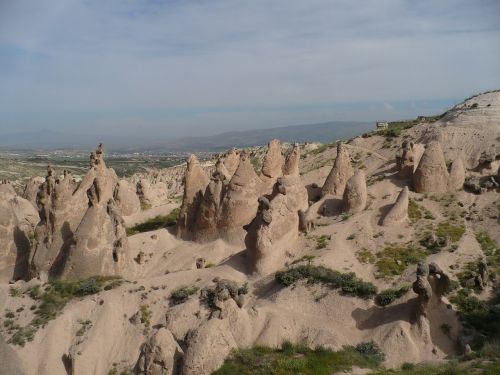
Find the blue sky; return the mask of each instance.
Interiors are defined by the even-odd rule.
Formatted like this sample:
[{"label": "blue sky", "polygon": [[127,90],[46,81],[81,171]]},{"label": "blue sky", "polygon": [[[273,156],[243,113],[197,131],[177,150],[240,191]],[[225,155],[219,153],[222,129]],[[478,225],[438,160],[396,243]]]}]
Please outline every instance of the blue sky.
[{"label": "blue sky", "polygon": [[141,0],[0,0],[0,134],[44,128],[74,133],[121,134],[137,135],[147,132],[161,132],[162,136],[202,135],[226,130],[259,128],[337,120],[362,120],[395,119],[436,113],[474,93],[500,88],[500,1],[420,0],[378,0],[364,1],[342,0],[196,0]]}]

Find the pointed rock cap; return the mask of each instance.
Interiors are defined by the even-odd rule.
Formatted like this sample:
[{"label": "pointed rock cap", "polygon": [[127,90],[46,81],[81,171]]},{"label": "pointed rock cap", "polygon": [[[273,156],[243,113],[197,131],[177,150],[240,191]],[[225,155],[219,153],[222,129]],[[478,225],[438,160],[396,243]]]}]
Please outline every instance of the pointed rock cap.
[{"label": "pointed rock cap", "polygon": [[344,190],[343,197],[343,202],[346,212],[355,213],[362,211],[365,208],[367,200],[367,189],[365,175],[362,170],[357,170],[351,178],[347,182]]},{"label": "pointed rock cap", "polygon": [[448,191],[453,192],[462,189],[465,181],[466,171],[462,157],[458,156],[452,164],[449,175],[448,186]]},{"label": "pointed rock cap", "polygon": [[236,170],[229,183],[230,189],[246,188],[250,189],[255,188],[256,182],[258,177],[251,163],[250,158],[246,152],[241,152],[240,157],[240,161]]},{"label": "pointed rock cap", "polygon": [[240,153],[234,148],[230,149],[224,159],[224,165],[227,170],[229,175],[229,180],[235,172],[238,167],[238,165],[240,161]]},{"label": "pointed rock cap", "polygon": [[191,202],[195,195],[200,191],[204,191],[209,182],[209,180],[205,173],[201,167],[199,162],[197,158],[194,154],[189,154],[187,161],[187,165],[185,177],[185,199],[189,202]]},{"label": "pointed rock cap", "polygon": [[284,175],[299,176],[299,172],[300,152],[300,147],[298,143],[294,144],[293,148],[288,155],[285,164],[283,173]]},{"label": "pointed rock cap", "polygon": [[391,208],[384,219],[382,225],[387,226],[400,223],[405,221],[408,217],[409,194],[409,190],[406,185],[399,194],[394,205]]},{"label": "pointed rock cap", "polygon": [[282,175],[284,162],[284,159],[281,152],[281,145],[279,140],[273,138],[268,144],[268,149],[265,157],[263,162],[262,171],[263,175],[269,178],[276,178]]},{"label": "pointed rock cap", "polygon": [[415,191],[419,193],[433,192],[438,193],[443,193],[447,192],[448,186],[448,177],[449,177],[443,152],[440,143],[436,141],[433,141],[428,144],[421,158],[418,166],[414,174],[413,179],[415,187]]},{"label": "pointed rock cap", "polygon": [[351,165],[350,158],[348,151],[344,144],[338,142],[337,149],[337,156],[335,160],[334,165],[327,178],[323,186],[322,191],[322,196],[329,194],[335,195],[339,195],[343,194],[346,184],[349,179],[353,174],[353,169]]}]

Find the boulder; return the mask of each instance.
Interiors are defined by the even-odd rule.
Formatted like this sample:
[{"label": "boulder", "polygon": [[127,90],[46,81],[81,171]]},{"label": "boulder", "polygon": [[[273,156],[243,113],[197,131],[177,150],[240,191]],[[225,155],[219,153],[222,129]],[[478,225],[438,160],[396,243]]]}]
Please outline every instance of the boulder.
[{"label": "boulder", "polygon": [[444,155],[441,146],[439,142],[433,141],[428,144],[416,170],[413,177],[413,180],[416,192],[421,193],[428,193],[432,192],[437,193],[443,193],[447,192],[449,175],[447,169]]},{"label": "boulder", "polygon": [[408,219],[409,191],[408,186],[405,186],[398,196],[395,203],[385,217],[383,221],[382,225],[386,226],[390,226],[396,224],[404,222]]},{"label": "boulder", "polygon": [[337,148],[337,156],[335,160],[334,165],[332,169],[326,179],[322,189],[322,197],[328,194],[335,195],[343,195],[346,184],[353,174],[353,169],[351,165],[349,153],[348,152],[346,146],[341,143],[338,143]]},{"label": "boulder", "polygon": [[161,327],[150,336],[147,342],[142,345],[140,349],[140,355],[135,367],[134,370],[136,375],[172,375],[177,374],[184,355],[184,352],[175,340],[172,334],[168,329]]},{"label": "boulder", "polygon": [[353,176],[347,181],[343,195],[343,205],[346,212],[353,213],[361,212],[365,208],[367,200],[367,189],[365,175],[362,170],[357,170]]}]

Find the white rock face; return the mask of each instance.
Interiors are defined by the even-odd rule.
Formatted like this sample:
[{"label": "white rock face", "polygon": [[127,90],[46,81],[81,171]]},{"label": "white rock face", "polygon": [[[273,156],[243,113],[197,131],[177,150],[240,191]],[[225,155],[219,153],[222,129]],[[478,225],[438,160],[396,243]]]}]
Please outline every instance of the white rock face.
[{"label": "white rock face", "polygon": [[385,226],[389,226],[400,223],[405,222],[408,218],[409,193],[409,190],[407,186],[405,186],[398,196],[396,201],[384,219],[382,224]]}]

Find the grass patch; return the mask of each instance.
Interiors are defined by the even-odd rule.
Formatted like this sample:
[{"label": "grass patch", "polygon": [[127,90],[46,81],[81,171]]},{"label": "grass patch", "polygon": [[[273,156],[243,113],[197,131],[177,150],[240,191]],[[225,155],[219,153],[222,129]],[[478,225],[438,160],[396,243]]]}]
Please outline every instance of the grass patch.
[{"label": "grass patch", "polygon": [[392,289],[392,288],[381,291],[375,298],[375,301],[377,305],[382,306],[386,306],[390,304],[407,293],[410,289],[410,285],[405,285],[397,289]]},{"label": "grass patch", "polygon": [[356,255],[357,259],[362,263],[368,263],[372,264],[375,263],[376,259],[375,255],[369,250],[365,248],[363,248],[357,252]]},{"label": "grass patch", "polygon": [[296,345],[286,342],[278,349],[261,346],[234,351],[226,360],[222,367],[213,373],[213,375],[271,375],[299,374],[306,375],[329,375],[342,371],[350,371],[354,365],[361,368],[377,368],[385,356],[376,345],[371,342],[359,344],[355,347],[346,345],[341,351],[334,351],[323,348],[310,349],[303,345]]},{"label": "grass patch", "polygon": [[413,200],[411,199],[409,200],[408,211],[408,216],[411,222],[414,223],[421,219],[422,217],[422,212],[419,205]]},{"label": "grass patch", "polygon": [[415,264],[425,259],[428,254],[426,250],[417,246],[410,242],[405,244],[390,244],[381,251],[376,254],[378,259],[376,263],[378,273],[376,277],[389,277],[401,275],[410,264]]},{"label": "grass patch", "polygon": [[318,249],[322,249],[327,247],[329,240],[329,236],[323,235],[322,235],[316,238],[316,248]]},{"label": "grass patch", "polygon": [[171,299],[172,303],[176,305],[179,304],[186,302],[191,295],[195,294],[198,290],[198,288],[194,286],[181,286],[173,291],[170,296],[170,301]]},{"label": "grass patch", "polygon": [[465,227],[462,225],[455,225],[449,221],[444,222],[440,222],[436,230],[436,234],[438,237],[449,238],[451,243],[455,243],[459,241],[465,232]]},{"label": "grass patch", "polygon": [[480,245],[481,248],[486,257],[487,263],[490,269],[490,274],[493,276],[500,272],[500,248],[496,242],[492,239],[486,231],[482,231],[477,233],[476,234],[476,239]]},{"label": "grass patch", "polygon": [[377,292],[376,286],[369,282],[366,282],[358,278],[355,273],[342,273],[338,271],[332,270],[323,266],[316,266],[310,264],[306,265],[301,265],[289,268],[283,271],[277,272],[274,279],[280,284],[286,287],[291,285],[300,280],[305,279],[312,284],[319,283],[327,285],[333,289],[340,289],[343,294],[360,297],[365,299],[372,298]]},{"label": "grass patch", "polygon": [[139,233],[151,231],[163,228],[170,226],[176,225],[180,209],[176,208],[167,215],[159,215],[144,222],[129,228],[126,228],[127,235],[131,236],[132,235]]},{"label": "grass patch", "polygon": [[151,324],[152,312],[149,307],[150,306],[146,304],[140,306],[140,319],[141,323],[145,325],[146,330],[148,330],[150,328]]}]

